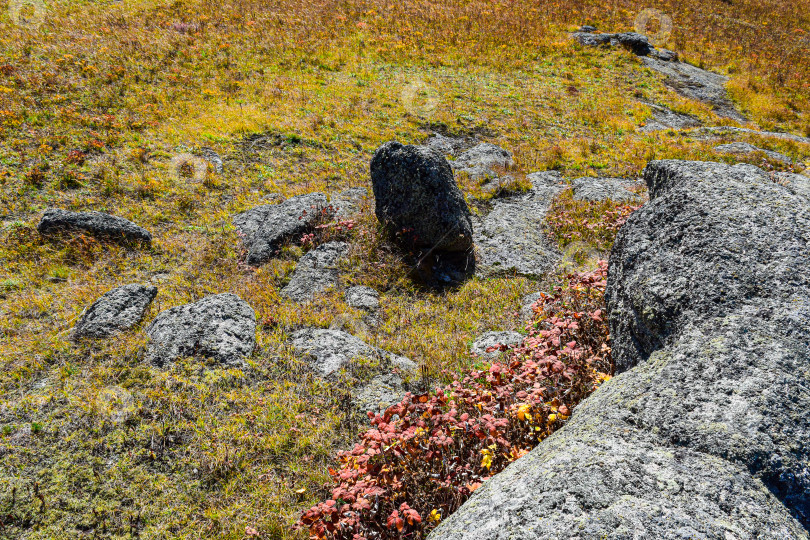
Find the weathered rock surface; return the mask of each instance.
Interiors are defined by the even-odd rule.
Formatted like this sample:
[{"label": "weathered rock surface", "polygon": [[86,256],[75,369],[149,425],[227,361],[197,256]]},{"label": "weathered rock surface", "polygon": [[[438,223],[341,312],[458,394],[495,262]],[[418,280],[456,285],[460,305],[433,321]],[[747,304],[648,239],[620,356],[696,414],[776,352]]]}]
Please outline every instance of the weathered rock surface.
[{"label": "weathered rock surface", "polygon": [[370,165],[373,188],[376,204],[375,212],[378,219],[398,240],[410,249],[435,249],[441,251],[468,251],[472,244],[472,227],[469,209],[454,179],[452,170],[446,159],[437,151],[427,147],[406,145],[396,142],[388,142],[375,152]]},{"label": "weathered rock surface", "polygon": [[261,266],[277,254],[285,241],[298,237],[309,232],[315,224],[329,212],[326,196],[320,193],[311,193],[294,197],[278,204],[259,206],[233,217],[233,223],[242,237],[242,242],[247,250],[246,263],[253,266]]},{"label": "weathered rock surface", "polygon": [[488,143],[481,143],[459,155],[457,159],[451,163],[452,168],[457,172],[464,173],[477,180],[487,177],[497,177],[503,173],[514,165],[514,160],[510,152],[498,146]]},{"label": "weathered rock surface", "polygon": [[63,232],[76,232],[85,233],[91,236],[109,240],[124,244],[140,244],[151,245],[152,236],[148,231],[126,219],[100,212],[93,211],[89,212],[73,212],[60,209],[50,208],[44,214],[37,228],[38,232],[43,235],[48,235]]},{"label": "weathered rock surface", "polygon": [[379,360],[382,367],[393,367],[405,372],[414,371],[417,367],[415,363],[408,359],[369,345],[353,335],[337,330],[329,329],[307,328],[295,332],[292,336],[292,346],[300,354],[307,356],[314,371],[324,378],[334,374],[342,368],[348,366],[352,360],[362,358]]},{"label": "weathered rock surface", "polygon": [[335,219],[347,219],[355,215],[360,210],[360,206],[364,198],[368,196],[368,192],[366,188],[360,187],[349,188],[331,197],[330,204],[334,212]]},{"label": "weathered rock surface", "polygon": [[533,186],[531,191],[525,194],[496,199],[492,211],[483,218],[474,217],[474,235],[477,254],[476,274],[484,277],[513,272],[523,275],[539,277],[549,271],[560,258],[560,253],[547,238],[544,232],[544,219],[554,196],[565,188],[562,178],[555,172],[544,172],[527,175]]},{"label": "weathered rock surface", "polygon": [[594,33],[591,29],[573,33],[572,37],[584,46],[598,47],[599,46],[608,46],[612,47],[621,46],[627,49],[638,56],[650,56],[665,61],[678,61],[678,55],[673,51],[663,49],[659,50],[651,44],[646,36],[634,32],[612,33]]},{"label": "weathered rock surface", "polygon": [[729,98],[725,86],[729,79],[722,75],[682,62],[671,62],[647,56],[641,58],[646,66],[660,73],[665,76],[664,84],[683,96],[708,104],[720,116],[741,122],[747,121],[746,117],[739,112]]},{"label": "weathered rock surface", "polygon": [[145,360],[159,367],[171,363],[180,358],[190,356],[212,358],[224,364],[241,366],[245,358],[253,352],[255,346],[256,316],[251,306],[234,294],[224,293],[205,297],[196,302],[172,308],[159,314],[146,330],[150,340],[145,351]]},{"label": "weathered rock surface", "polygon": [[304,255],[299,261],[290,281],[281,291],[281,295],[299,303],[310,301],[316,295],[336,286],[339,280],[339,273],[338,262],[345,257],[349,250],[349,244],[344,242],[330,242],[321,245]]},{"label": "weathered rock surface", "polygon": [[628,189],[638,184],[632,180],[624,178],[613,178],[601,177],[597,178],[589,177],[583,177],[572,181],[573,198],[576,200],[591,201],[599,201],[608,199],[619,202],[639,202],[641,197]]},{"label": "weathered rock surface", "polygon": [[781,153],[760,148],[745,142],[733,142],[735,143],[722,144],[714,148],[715,151],[722,153],[737,155],[744,155],[757,153],[761,153],[765,155],[769,158],[786,164],[791,164],[793,160]]},{"label": "weathered rock surface", "polygon": [[478,144],[478,140],[472,137],[467,137],[463,136],[455,137],[445,136],[438,133],[434,133],[425,141],[425,146],[436,149],[445,156],[455,156]]},{"label": "weathered rock surface", "polygon": [[223,174],[224,165],[222,159],[218,153],[214,150],[208,147],[202,147],[199,152],[202,157],[208,162],[217,174]]},{"label": "weathered rock surface", "polygon": [[505,538],[807,539],[810,522],[810,369],[810,275],[801,270],[810,264],[810,200],[797,174],[778,184],[756,166],[673,161],[651,162],[644,173],[652,201],[631,216],[619,234],[611,256],[607,300],[614,357],[621,372],[580,405],[566,426],[479,489],[465,505],[437,528],[431,538],[475,540]]},{"label": "weathered rock surface", "polygon": [[74,327],[72,335],[73,339],[80,339],[84,338],[101,339],[126,330],[130,329],[143,319],[151,303],[157,295],[157,287],[137,284],[129,284],[114,289],[104,294],[83,312]]},{"label": "weathered rock surface", "polygon": [[541,297],[543,293],[539,291],[525,295],[521,300],[521,307],[519,312],[521,321],[528,322],[532,320],[534,316],[533,306]]},{"label": "weathered rock surface", "polygon": [[376,311],[379,307],[379,293],[375,290],[369,287],[361,286],[355,286],[347,289],[345,293],[345,299],[347,304],[352,307],[369,311]]},{"label": "weathered rock surface", "polygon": [[732,126],[705,126],[695,131],[711,136],[714,135],[721,135],[731,133],[743,133],[783,139],[805,144],[810,144],[810,137],[804,137],[790,133],[766,131],[760,131],[748,128],[744,128]]},{"label": "weathered rock surface", "polygon": [[379,375],[374,378],[367,384],[353,393],[353,403],[356,409],[362,413],[370,411],[377,413],[382,412],[390,406],[400,402],[407,390],[401,377],[392,373]]},{"label": "weathered rock surface", "polygon": [[492,360],[498,357],[502,354],[500,350],[487,352],[487,349],[501,345],[509,347],[513,347],[523,342],[524,336],[518,332],[508,331],[491,331],[478,336],[473,342],[470,349],[471,354],[475,355],[487,360]]},{"label": "weathered rock surface", "polygon": [[671,129],[684,129],[698,127],[703,123],[696,117],[689,114],[676,112],[666,107],[651,103],[644,103],[651,108],[653,119],[639,129],[643,132],[650,132]]}]

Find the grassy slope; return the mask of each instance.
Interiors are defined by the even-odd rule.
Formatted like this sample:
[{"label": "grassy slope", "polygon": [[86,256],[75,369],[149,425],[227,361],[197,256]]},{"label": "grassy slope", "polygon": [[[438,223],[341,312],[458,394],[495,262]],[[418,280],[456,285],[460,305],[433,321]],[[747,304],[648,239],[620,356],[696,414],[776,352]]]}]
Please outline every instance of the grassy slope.
[{"label": "grassy slope", "polygon": [[[217,10],[205,2],[147,2],[52,5],[40,31],[22,29],[0,17],[0,213],[3,217],[0,261],[0,534],[10,538],[115,537],[243,538],[249,525],[268,537],[285,537],[299,511],[318,499],[332,451],[346,445],[358,428],[344,412],[345,390],[312,379],[283,343],[290,331],[302,325],[328,326],[340,314],[349,326],[358,318],[335,291],[302,310],[278,295],[300,252],[296,247],[256,272],[242,267],[230,215],[256,205],[270,192],[287,195],[368,185],[367,163],[373,150],[385,140],[421,141],[433,124],[455,132],[476,132],[514,152],[522,171],[556,168],[568,175],[636,175],[649,158],[725,159],[710,152],[713,144],[672,133],[640,134],[634,130],[650,113],[633,98],[647,98],[719,123],[705,107],[677,97],[628,53],[581,50],[566,39],[564,9],[526,12],[505,3],[448,2],[443,10],[400,2],[386,11],[382,2],[327,4],[321,9],[288,1],[271,8],[245,0]],[[520,296],[539,287],[522,279],[473,280],[457,291],[437,294],[416,290],[405,277],[405,267],[379,236],[369,207],[365,209],[353,236],[354,250],[346,267],[347,281],[383,289],[384,323],[376,344],[419,361],[434,378],[469,361],[464,354],[476,332],[518,325],[514,312]],[[139,361],[144,337],[136,331],[106,343],[74,345],[66,337],[82,308],[113,286],[134,281],[156,283],[161,290],[144,325],[161,310],[216,292],[235,292],[251,303],[262,323],[250,369],[225,371],[194,360],[160,371]],[[152,251],[132,252],[84,240],[45,242],[34,232],[38,216],[46,206],[109,211],[144,225],[156,236]],[[810,107],[802,81],[776,85],[775,74],[748,58],[750,70],[732,80],[733,93],[761,126],[807,130]],[[215,147],[226,159],[226,172],[197,185],[174,173],[171,159],[198,146]],[[633,15],[579,3],[569,17],[626,28]],[[739,72],[740,57],[728,54],[730,40],[707,41],[706,63]],[[243,138],[254,133],[276,133],[275,142],[257,152],[245,150]],[[767,141],[770,147],[798,158],[810,150],[784,141]],[[678,29],[672,45],[688,52],[693,45]],[[806,19],[794,14],[791,24],[808,30]],[[465,194],[476,193],[476,186],[462,179]],[[71,150],[88,153],[80,165]],[[804,74],[800,59],[791,69]]]}]

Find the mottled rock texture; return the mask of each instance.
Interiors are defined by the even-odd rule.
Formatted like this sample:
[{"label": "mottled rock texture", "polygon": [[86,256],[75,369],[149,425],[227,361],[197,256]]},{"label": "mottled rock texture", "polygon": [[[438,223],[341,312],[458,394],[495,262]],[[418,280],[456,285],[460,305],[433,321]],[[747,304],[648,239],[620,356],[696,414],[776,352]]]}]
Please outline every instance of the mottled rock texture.
[{"label": "mottled rock texture", "polygon": [[160,368],[182,357],[193,357],[212,358],[223,364],[241,366],[255,348],[256,316],[251,306],[234,294],[224,293],[205,297],[194,303],[174,307],[159,314],[145,331],[150,339],[145,351],[145,360]]},{"label": "mottled rock texture", "polygon": [[332,212],[328,205],[326,196],[320,193],[311,193],[290,198],[278,204],[262,205],[233,216],[233,222],[242,239],[242,243],[247,251],[245,262],[252,266],[259,266],[276,256],[286,241],[299,238],[310,231],[319,221],[331,216]]},{"label": "mottled rock texture", "polygon": [[644,173],[652,201],[632,215],[620,231],[611,256],[606,298],[615,358],[620,373],[580,405],[566,426],[479,489],[461,509],[440,525],[430,538],[455,539],[537,538],[764,539],[807,539],[810,516],[810,277],[804,270],[810,263],[810,210],[806,177],[791,174],[777,182],[755,166],[679,161],[650,162]]},{"label": "mottled rock texture", "polygon": [[339,273],[338,262],[345,257],[349,250],[349,244],[345,242],[331,242],[321,245],[304,255],[299,261],[290,281],[281,291],[281,295],[299,303],[307,302],[313,299],[316,295],[335,287],[339,280]]},{"label": "mottled rock texture", "polygon": [[126,219],[100,212],[93,211],[89,212],[74,212],[50,207],[44,214],[37,228],[38,232],[43,235],[50,235],[62,232],[74,232],[85,233],[91,236],[124,244],[138,244],[151,245],[152,236],[148,231]]},{"label": "mottled rock texture", "polygon": [[76,339],[88,338],[97,339],[105,338],[122,331],[128,330],[141,321],[157,294],[157,287],[137,284],[129,284],[114,289],[104,294],[82,313],[73,330],[72,337]]},{"label": "mottled rock texture", "polygon": [[489,348],[503,346],[512,347],[522,343],[524,336],[518,332],[510,331],[491,331],[478,336],[473,342],[470,350],[471,354],[490,360],[497,358],[503,353],[499,350],[487,351]]},{"label": "mottled rock texture", "polygon": [[371,176],[376,204],[375,212],[378,219],[398,241],[410,249],[434,249],[440,251],[468,251],[472,244],[472,227],[470,213],[462,194],[455,181],[452,169],[443,155],[435,149],[423,146],[403,145],[397,142],[388,142],[376,151],[370,163]]}]

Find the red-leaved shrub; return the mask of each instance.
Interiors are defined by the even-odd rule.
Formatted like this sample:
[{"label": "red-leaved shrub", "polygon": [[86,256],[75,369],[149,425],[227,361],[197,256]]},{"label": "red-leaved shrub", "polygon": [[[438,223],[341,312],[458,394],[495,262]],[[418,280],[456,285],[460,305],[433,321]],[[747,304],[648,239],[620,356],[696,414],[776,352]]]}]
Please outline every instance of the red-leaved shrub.
[{"label": "red-leaved shrub", "polygon": [[313,538],[361,540],[365,539],[424,538],[439,521],[456,510],[483,482],[529,451],[566,422],[575,406],[612,373],[607,325],[602,315],[607,263],[601,260],[596,271],[569,275],[566,282],[538,300],[529,332],[522,345],[508,352],[486,369],[471,369],[435,393],[420,395],[406,394],[402,401],[380,414],[368,413],[373,427],[362,434],[354,450],[338,453],[339,468],[329,470],[333,479],[332,498],[307,510],[296,526],[308,528]]}]

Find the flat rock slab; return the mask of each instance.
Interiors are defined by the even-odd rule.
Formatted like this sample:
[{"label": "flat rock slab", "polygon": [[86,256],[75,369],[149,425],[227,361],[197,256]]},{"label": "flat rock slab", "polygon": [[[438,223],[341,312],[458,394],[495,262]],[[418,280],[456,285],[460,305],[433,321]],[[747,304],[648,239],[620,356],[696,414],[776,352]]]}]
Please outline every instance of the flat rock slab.
[{"label": "flat rock slab", "polygon": [[251,355],[255,347],[256,318],[255,313],[249,304],[234,294],[224,293],[205,297],[196,302],[172,308],[159,314],[146,330],[150,340],[145,349],[145,361],[161,368],[183,357],[212,358],[223,364],[243,367],[245,358]]},{"label": "flat rock slab", "polygon": [[715,135],[718,136],[731,133],[739,133],[752,134],[760,136],[777,138],[810,145],[810,137],[805,137],[789,133],[765,131],[760,131],[748,128],[744,128],[732,126],[705,126],[694,131],[705,134],[710,137]]},{"label": "flat rock slab", "polygon": [[678,55],[676,52],[664,49],[657,49],[651,44],[646,36],[635,32],[609,33],[596,33],[590,30],[583,30],[572,34],[572,38],[584,46],[597,47],[623,47],[630,51],[638,56],[650,56],[665,61],[678,61]]},{"label": "flat rock slab", "polygon": [[98,339],[106,338],[129,329],[142,320],[158,291],[156,287],[137,284],[129,284],[114,289],[104,294],[83,312],[73,329],[72,338],[77,339],[89,338]]},{"label": "flat rock slab", "polygon": [[747,118],[739,112],[729,98],[725,86],[729,79],[723,75],[705,70],[687,63],[663,61],[652,57],[646,56],[641,59],[647,67],[664,75],[665,77],[664,84],[678,93],[684,96],[710,105],[717,115],[741,122],[746,122]]},{"label": "flat rock slab", "polygon": [[401,377],[395,374],[382,374],[374,378],[368,383],[353,393],[352,403],[358,411],[362,413],[371,412],[378,413],[382,412],[392,405],[400,402],[407,390]]},{"label": "flat rock slab", "polygon": [[37,228],[38,232],[43,235],[50,235],[62,232],[72,232],[85,233],[91,236],[124,244],[138,244],[151,245],[152,236],[147,230],[126,219],[108,214],[94,211],[88,212],[73,212],[60,209],[50,208],[44,214]]},{"label": "flat rock slab", "polygon": [[535,277],[539,277],[551,270],[562,255],[546,236],[544,230],[545,216],[553,199],[565,186],[559,174],[555,172],[542,172],[528,175],[533,187],[529,193],[494,200],[493,210],[484,217],[474,216],[474,239],[477,253],[476,274],[482,277],[511,273]]},{"label": "flat rock slab", "polygon": [[311,193],[294,197],[277,204],[259,206],[234,216],[232,221],[241,237],[242,243],[247,250],[246,263],[252,266],[260,266],[276,256],[286,241],[299,238],[307,233],[320,221],[331,216],[326,196],[320,193]]},{"label": "flat rock slab", "polygon": [[793,163],[791,159],[787,156],[778,152],[768,150],[760,148],[745,142],[735,142],[733,143],[723,144],[716,147],[713,149],[717,152],[736,155],[747,155],[761,153],[771,159],[788,165]]},{"label": "flat rock slab", "polygon": [[652,201],[631,215],[619,233],[611,254],[606,299],[614,359],[620,372],[576,408],[568,424],[474,493],[471,499],[435,530],[431,538],[452,539],[606,538],[809,539],[810,480],[810,274],[802,270],[810,265],[810,198],[795,174],[775,182],[767,172],[750,165],[673,161],[650,162],[644,173]]},{"label": "flat rock slab", "polygon": [[302,303],[310,301],[317,295],[337,286],[339,279],[339,272],[338,263],[345,257],[349,250],[349,244],[344,242],[330,242],[319,246],[306,254],[300,259],[290,281],[281,291],[281,295],[296,302]]},{"label": "flat rock slab", "polygon": [[292,346],[300,354],[307,356],[314,371],[323,377],[329,377],[348,365],[353,360],[362,358],[380,360],[382,368],[393,367],[405,372],[415,371],[417,367],[415,363],[408,359],[369,345],[351,334],[338,330],[328,329],[308,328],[295,332],[292,336]]},{"label": "flat rock slab", "polygon": [[461,136],[457,137],[445,136],[441,134],[435,133],[425,141],[425,146],[436,149],[445,156],[456,156],[472,147],[478,145],[479,141],[473,137]]},{"label": "flat rock slab", "polygon": [[700,119],[690,114],[680,113],[663,106],[651,103],[644,103],[651,108],[653,119],[639,129],[643,132],[649,132],[673,129],[687,129],[701,126],[702,123]]},{"label": "flat rock slab", "polygon": [[641,197],[628,189],[639,184],[632,180],[623,178],[591,177],[583,177],[572,181],[573,198],[576,200],[587,201],[600,201],[609,199],[618,202],[641,202]]},{"label": "flat rock slab", "polygon": [[489,143],[480,143],[459,155],[457,159],[450,163],[456,173],[464,173],[477,180],[489,177],[498,177],[515,164],[511,153],[505,149]]},{"label": "flat rock slab", "polygon": [[478,336],[473,342],[470,349],[470,353],[486,360],[493,360],[501,356],[502,351],[496,350],[488,352],[487,349],[503,345],[510,348],[522,343],[525,336],[517,332],[509,331],[491,331]]},{"label": "flat rock slab", "polygon": [[379,307],[379,293],[372,288],[363,286],[355,286],[347,289],[345,293],[345,299],[347,304],[352,307],[369,311],[376,311]]}]

